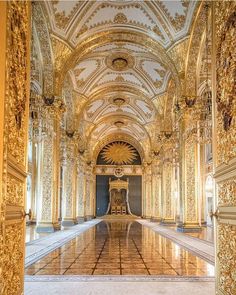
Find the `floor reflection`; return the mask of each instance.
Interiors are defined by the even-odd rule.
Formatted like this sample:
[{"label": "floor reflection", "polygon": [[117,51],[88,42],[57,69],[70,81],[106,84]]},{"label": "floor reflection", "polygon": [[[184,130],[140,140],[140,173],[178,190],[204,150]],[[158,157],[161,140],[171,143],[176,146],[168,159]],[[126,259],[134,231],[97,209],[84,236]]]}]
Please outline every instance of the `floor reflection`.
[{"label": "floor reflection", "polygon": [[41,238],[50,234],[51,233],[37,233],[36,230],[36,226],[34,225],[27,225],[26,228],[26,230],[25,243],[27,243],[34,240]]},{"label": "floor reflection", "polygon": [[207,226],[208,227],[203,227],[201,231],[200,232],[190,233],[186,233],[186,234],[191,236],[194,237],[211,242],[213,243],[214,241],[214,231],[213,227]]},{"label": "floor reflection", "polygon": [[103,221],[60,248],[52,252],[44,258],[32,265],[26,269],[26,274],[31,275],[130,275],[155,275],[214,276],[214,267],[203,260],[197,257],[170,241],[154,232],[150,229],[134,221]]}]

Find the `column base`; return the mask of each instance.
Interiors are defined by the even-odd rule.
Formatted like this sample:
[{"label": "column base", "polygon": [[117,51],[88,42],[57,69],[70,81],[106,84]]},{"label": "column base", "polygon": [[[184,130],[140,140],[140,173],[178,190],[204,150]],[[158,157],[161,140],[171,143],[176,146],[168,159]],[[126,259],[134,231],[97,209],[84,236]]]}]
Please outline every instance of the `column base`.
[{"label": "column base", "polygon": [[157,217],[151,217],[150,221],[153,222],[160,222],[161,220],[161,218]]},{"label": "column base", "polygon": [[45,223],[39,222],[36,226],[36,232],[39,233],[51,233],[55,231],[56,229],[57,231],[57,229],[53,223]]},{"label": "column base", "polygon": [[176,221],[175,220],[167,219],[161,219],[160,224],[160,225],[169,226],[175,226],[176,225]]},{"label": "column base", "polygon": [[61,230],[61,223],[58,222],[56,223],[53,224],[55,230]]},{"label": "column base", "polygon": [[89,221],[95,218],[94,217],[93,215],[86,215],[84,219],[85,221]]},{"label": "column base", "polygon": [[66,219],[63,219],[61,224],[63,225],[61,226],[68,227],[73,226],[78,223],[77,222],[77,221],[73,219],[68,219],[70,218]]},{"label": "column base", "polygon": [[178,224],[177,227],[176,231],[177,230],[179,232],[198,232],[202,231],[202,227],[200,226],[198,225],[200,224]]},{"label": "column base", "polygon": [[78,216],[77,218],[76,216],[76,219],[78,224],[81,224],[85,222],[85,218],[83,217]]},{"label": "column base", "polygon": [[145,216],[147,215],[143,216],[144,219],[151,220],[151,216]]}]

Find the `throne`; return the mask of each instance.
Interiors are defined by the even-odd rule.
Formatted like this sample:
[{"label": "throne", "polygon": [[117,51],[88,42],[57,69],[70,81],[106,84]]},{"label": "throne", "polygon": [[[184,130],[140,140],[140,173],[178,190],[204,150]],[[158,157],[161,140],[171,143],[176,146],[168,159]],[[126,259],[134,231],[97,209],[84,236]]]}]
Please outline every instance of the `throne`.
[{"label": "throne", "polygon": [[118,215],[122,215],[131,214],[130,209],[128,198],[128,186],[129,184],[128,179],[125,181],[120,179],[114,180],[109,179],[109,193],[110,195],[109,202],[106,214]]}]

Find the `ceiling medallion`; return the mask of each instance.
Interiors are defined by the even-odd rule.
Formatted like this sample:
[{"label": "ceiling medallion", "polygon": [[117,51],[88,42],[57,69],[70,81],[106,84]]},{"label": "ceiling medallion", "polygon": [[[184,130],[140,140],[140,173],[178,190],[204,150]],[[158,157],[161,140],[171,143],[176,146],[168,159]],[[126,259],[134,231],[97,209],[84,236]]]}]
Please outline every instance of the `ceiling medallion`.
[{"label": "ceiling medallion", "polygon": [[112,60],[112,64],[113,68],[114,68],[118,70],[122,70],[128,66],[128,63],[127,59],[126,59],[122,57],[118,57]]},{"label": "ceiling medallion", "polygon": [[137,157],[137,153],[135,149],[130,145],[124,142],[114,142],[110,144],[109,144],[103,149],[102,153],[102,157],[107,163],[112,164],[118,165],[131,164]]},{"label": "ceiling medallion", "polygon": [[115,122],[114,123],[114,124],[116,127],[121,128],[123,125],[124,127],[124,122],[122,121],[117,121]]},{"label": "ceiling medallion", "polygon": [[117,15],[115,16],[113,21],[115,22],[113,23],[127,23],[128,21],[128,20],[125,14],[121,13],[117,13],[119,14],[115,14]]},{"label": "ceiling medallion", "polygon": [[114,104],[119,107],[125,103],[127,101],[123,98],[117,97],[118,98],[114,98],[113,101]]},{"label": "ceiling medallion", "polygon": [[128,68],[132,68],[134,64],[134,59],[130,54],[123,52],[117,52],[112,54],[107,57],[106,62],[107,66],[113,70],[118,71],[124,71],[128,69]]}]

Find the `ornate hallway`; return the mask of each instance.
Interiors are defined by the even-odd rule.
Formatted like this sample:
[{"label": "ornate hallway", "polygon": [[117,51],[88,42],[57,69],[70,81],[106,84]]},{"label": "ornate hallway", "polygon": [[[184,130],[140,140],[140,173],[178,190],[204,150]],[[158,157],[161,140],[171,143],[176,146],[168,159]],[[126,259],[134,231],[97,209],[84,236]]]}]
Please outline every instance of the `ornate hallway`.
[{"label": "ornate hallway", "polygon": [[0,295],[39,295],[43,294],[116,295],[188,295],[236,295],[236,64],[236,0],[225,1],[191,0],[100,0],[96,1],[82,0],[5,1],[0,1],[0,280]]}]

